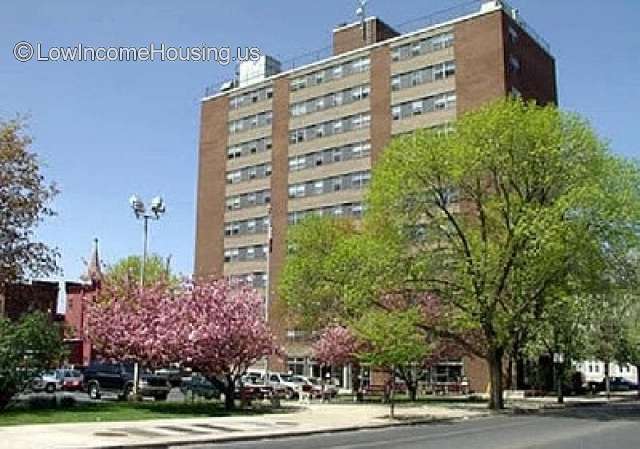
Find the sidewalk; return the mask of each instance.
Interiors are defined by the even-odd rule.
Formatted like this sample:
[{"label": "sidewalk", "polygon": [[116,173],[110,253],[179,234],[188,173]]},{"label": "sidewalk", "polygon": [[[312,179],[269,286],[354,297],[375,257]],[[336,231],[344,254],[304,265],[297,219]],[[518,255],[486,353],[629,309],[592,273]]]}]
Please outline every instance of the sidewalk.
[{"label": "sidewalk", "polygon": [[[296,412],[258,416],[245,416],[124,422],[58,424],[0,427],[0,449],[62,449],[134,447],[158,448],[195,443],[243,440],[333,431],[355,430],[363,428],[382,427],[400,423],[387,418],[389,411],[388,406],[375,404],[355,405],[312,404],[301,407]],[[487,415],[487,409],[478,407],[451,408],[429,405],[425,406],[396,407],[396,416],[404,422],[425,422],[433,420],[469,418]]]}]

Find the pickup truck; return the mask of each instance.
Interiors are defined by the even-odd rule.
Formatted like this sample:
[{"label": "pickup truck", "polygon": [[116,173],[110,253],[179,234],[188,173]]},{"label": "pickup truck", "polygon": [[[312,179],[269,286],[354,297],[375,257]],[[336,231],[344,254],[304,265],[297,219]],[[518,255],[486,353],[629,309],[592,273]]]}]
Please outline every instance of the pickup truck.
[{"label": "pickup truck", "polygon": [[[92,362],[86,370],[84,374],[84,387],[91,399],[100,399],[103,392],[113,393],[117,395],[119,399],[127,399],[133,391],[134,369],[132,364],[122,363]],[[155,398],[157,400],[166,400],[171,387],[167,378],[146,372],[141,372],[139,376],[139,392],[142,396]]]}]

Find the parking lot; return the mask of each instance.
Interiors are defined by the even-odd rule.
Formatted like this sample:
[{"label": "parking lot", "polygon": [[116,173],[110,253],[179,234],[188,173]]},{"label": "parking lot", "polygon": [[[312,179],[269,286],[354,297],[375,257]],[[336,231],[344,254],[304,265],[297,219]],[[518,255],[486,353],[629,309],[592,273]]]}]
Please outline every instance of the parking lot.
[{"label": "parking lot", "polygon": [[[53,399],[55,397],[60,402],[65,397],[73,398],[74,401],[79,403],[88,402],[114,401],[118,399],[116,394],[104,393],[101,399],[94,400],[89,397],[86,391],[58,391],[52,394],[43,392],[27,392],[18,396],[18,401],[26,401],[33,400],[33,398]],[[167,399],[168,401],[177,402],[184,401],[185,397],[179,388],[172,388],[172,389]],[[154,400],[151,398],[145,398],[145,400]]]}]

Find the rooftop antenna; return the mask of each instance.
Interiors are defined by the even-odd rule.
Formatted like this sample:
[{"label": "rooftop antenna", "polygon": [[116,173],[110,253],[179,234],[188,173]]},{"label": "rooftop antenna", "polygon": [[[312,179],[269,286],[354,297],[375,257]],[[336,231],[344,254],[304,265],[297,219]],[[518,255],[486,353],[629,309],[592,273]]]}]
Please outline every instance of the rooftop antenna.
[{"label": "rooftop antenna", "polygon": [[358,8],[356,10],[356,14],[360,19],[360,21],[363,33],[363,40],[366,45],[367,36],[366,29],[366,7],[369,0],[358,0],[358,4],[359,4]]}]

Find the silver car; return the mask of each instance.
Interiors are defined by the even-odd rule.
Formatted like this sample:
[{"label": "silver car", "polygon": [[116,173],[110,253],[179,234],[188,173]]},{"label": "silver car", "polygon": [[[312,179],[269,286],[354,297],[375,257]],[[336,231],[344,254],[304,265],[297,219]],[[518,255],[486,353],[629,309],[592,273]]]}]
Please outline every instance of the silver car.
[{"label": "silver car", "polygon": [[53,371],[48,371],[33,379],[31,385],[32,390],[36,392],[44,391],[48,393],[53,393],[57,391],[62,389],[63,383],[63,378],[62,373],[58,370],[51,370]]}]

